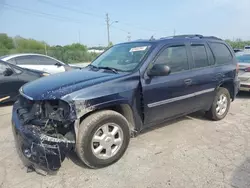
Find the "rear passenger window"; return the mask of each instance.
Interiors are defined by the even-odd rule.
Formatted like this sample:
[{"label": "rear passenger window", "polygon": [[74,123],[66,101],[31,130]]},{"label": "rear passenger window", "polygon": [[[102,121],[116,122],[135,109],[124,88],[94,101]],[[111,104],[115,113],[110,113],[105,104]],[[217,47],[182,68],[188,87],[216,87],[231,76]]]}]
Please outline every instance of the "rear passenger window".
[{"label": "rear passenger window", "polygon": [[184,70],[188,70],[189,68],[187,54],[186,48],[183,44],[183,46],[177,46],[169,47],[163,50],[159,56],[157,58],[155,62],[157,64],[165,64],[170,67],[171,71],[171,73],[179,72]]},{"label": "rear passenger window", "polygon": [[207,49],[207,51],[209,62],[210,65],[214,65],[215,63],[215,59],[213,54],[209,46]]},{"label": "rear passenger window", "polygon": [[225,44],[219,43],[210,42],[210,45],[214,54],[215,58],[216,64],[225,64],[230,63],[231,59],[232,59],[232,55],[228,48]]},{"label": "rear passenger window", "polygon": [[38,61],[34,58],[31,56],[19,56],[21,57],[16,57],[17,66],[18,65],[38,65]]},{"label": "rear passenger window", "polygon": [[195,67],[196,68],[200,68],[209,66],[208,59],[205,47],[204,45],[192,45],[191,48],[192,54],[194,59]]}]

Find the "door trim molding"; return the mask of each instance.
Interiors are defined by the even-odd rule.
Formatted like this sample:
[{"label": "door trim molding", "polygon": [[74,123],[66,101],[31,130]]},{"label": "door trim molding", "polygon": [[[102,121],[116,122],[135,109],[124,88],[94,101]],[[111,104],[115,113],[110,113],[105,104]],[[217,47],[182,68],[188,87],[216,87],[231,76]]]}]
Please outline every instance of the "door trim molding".
[{"label": "door trim molding", "polygon": [[212,88],[208,89],[200,91],[190,94],[177,97],[172,98],[165,100],[160,101],[152,103],[149,103],[147,106],[150,108],[166,104],[174,102],[185,99],[193,97],[207,93],[213,92],[215,89],[216,88]]}]

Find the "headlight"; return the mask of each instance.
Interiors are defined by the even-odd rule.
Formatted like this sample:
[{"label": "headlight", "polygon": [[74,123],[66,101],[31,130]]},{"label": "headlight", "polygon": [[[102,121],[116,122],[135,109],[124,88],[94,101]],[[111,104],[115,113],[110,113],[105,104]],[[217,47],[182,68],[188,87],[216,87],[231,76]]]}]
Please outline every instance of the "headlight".
[{"label": "headlight", "polygon": [[42,73],[41,77],[42,76],[49,76],[51,74],[47,73]]}]

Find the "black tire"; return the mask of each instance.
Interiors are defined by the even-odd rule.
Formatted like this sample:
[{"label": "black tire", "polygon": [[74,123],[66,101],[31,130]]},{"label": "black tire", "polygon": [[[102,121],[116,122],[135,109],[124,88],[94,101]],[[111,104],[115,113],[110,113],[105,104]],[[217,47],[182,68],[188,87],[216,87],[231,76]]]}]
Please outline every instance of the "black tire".
[{"label": "black tire", "polygon": [[[221,88],[218,88],[213,102],[211,107],[209,111],[207,111],[205,115],[206,115],[206,117],[212,120],[217,121],[221,120],[226,116],[228,112],[230,107],[231,101],[230,95],[228,90],[225,88],[219,87]],[[221,115],[220,115],[216,112],[217,102],[218,101],[220,96],[224,94],[226,96],[227,100],[227,104],[226,111]]]},{"label": "black tire", "polygon": [[[102,110],[104,111],[99,111],[92,114],[83,120],[80,125],[78,133],[78,138],[76,144],[76,152],[81,161],[91,168],[100,168],[108,166],[116,162],[122,157],[126,150],[128,146],[130,139],[130,133],[129,124],[125,117],[118,113],[114,111],[110,110]],[[92,147],[91,142],[95,132],[103,125],[107,123],[114,123],[120,126],[121,129],[123,133],[123,139],[122,144],[116,154],[108,159],[101,159],[96,157],[93,153],[91,147]]]}]

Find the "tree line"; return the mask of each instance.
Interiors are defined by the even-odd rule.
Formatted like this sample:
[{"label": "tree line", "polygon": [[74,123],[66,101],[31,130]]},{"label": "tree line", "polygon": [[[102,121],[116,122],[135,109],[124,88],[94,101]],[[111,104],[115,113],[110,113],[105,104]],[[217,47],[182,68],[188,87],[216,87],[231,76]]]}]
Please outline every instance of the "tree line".
[{"label": "tree line", "polygon": [[[46,43],[42,41],[38,41],[33,39],[28,39],[18,36],[14,37],[10,37],[6,34],[4,33],[0,33],[0,56],[11,54],[20,53],[35,53],[48,55],[62,61],[63,62],[71,64],[72,63],[89,62],[96,58],[98,54],[88,52],[88,47],[79,43],[75,43],[68,45],[63,46],[59,45],[49,45]],[[105,47],[98,47],[98,49],[105,49]]]},{"label": "tree line", "polygon": [[[4,33],[0,33],[0,56],[11,54],[20,53],[31,53],[46,54],[57,59],[69,64],[74,63],[85,62],[89,62],[96,58],[98,54],[88,52],[88,50],[87,46],[83,45],[79,43],[75,43],[68,45],[63,46],[59,45],[49,45],[46,43],[42,41],[38,41],[33,39],[28,39],[18,36],[14,37],[10,37],[6,34]],[[231,40],[227,40],[225,41],[233,47],[233,48],[237,48],[242,49],[247,45],[250,45],[250,41],[244,41],[240,39],[238,39],[233,41]],[[105,47],[98,46],[100,47],[93,47],[89,48],[89,49],[93,49],[104,50],[107,48]]]},{"label": "tree line", "polygon": [[230,46],[234,49],[244,49],[245,46],[249,46],[250,45],[250,41],[246,41],[239,39],[234,40],[234,41],[227,39],[228,40],[224,40],[230,45],[232,45]]}]

